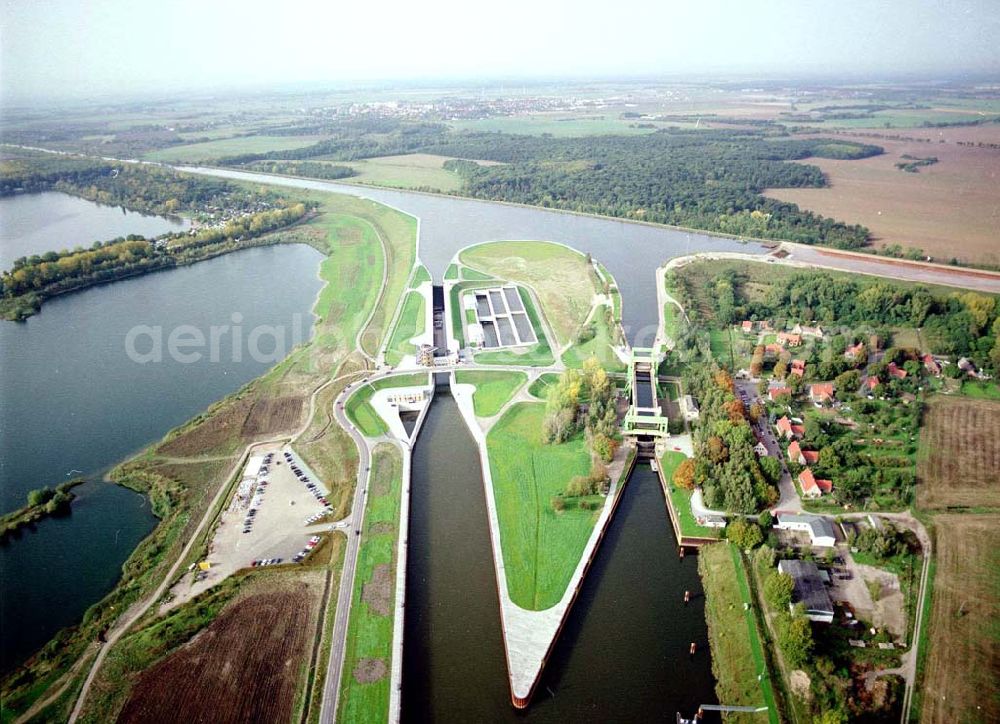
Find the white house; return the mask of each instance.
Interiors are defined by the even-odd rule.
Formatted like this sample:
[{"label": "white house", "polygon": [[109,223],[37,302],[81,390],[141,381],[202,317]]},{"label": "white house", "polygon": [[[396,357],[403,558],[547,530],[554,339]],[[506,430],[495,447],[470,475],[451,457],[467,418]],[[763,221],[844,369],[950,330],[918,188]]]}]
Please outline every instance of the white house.
[{"label": "white house", "polygon": [[810,536],[811,545],[819,547],[833,547],[836,543],[836,535],[832,523],[824,517],[808,514],[793,514],[779,513],[777,517],[778,521],[774,528],[781,530],[789,530],[805,532]]}]

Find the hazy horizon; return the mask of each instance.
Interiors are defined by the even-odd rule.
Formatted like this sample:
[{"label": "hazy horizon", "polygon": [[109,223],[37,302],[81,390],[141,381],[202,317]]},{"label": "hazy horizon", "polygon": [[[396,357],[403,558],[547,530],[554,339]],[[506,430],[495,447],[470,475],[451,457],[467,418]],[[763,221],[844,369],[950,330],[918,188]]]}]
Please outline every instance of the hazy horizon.
[{"label": "hazy horizon", "polygon": [[129,95],[151,96],[190,91],[206,92],[358,83],[529,80],[664,76],[790,78],[923,76],[937,79],[969,74],[984,77],[1000,74],[1000,8],[988,0],[966,0],[943,7],[937,3],[894,0],[876,6],[855,0],[839,4],[785,0],[763,3],[653,3],[624,0],[613,8],[591,1],[538,3],[512,0],[499,12],[470,11],[468,4],[445,0],[427,6],[398,2],[336,8],[297,2],[276,5],[259,0],[202,4],[190,0],[141,8],[121,0],[93,0],[85,4],[66,0],[1,0],[0,85],[5,105]]}]

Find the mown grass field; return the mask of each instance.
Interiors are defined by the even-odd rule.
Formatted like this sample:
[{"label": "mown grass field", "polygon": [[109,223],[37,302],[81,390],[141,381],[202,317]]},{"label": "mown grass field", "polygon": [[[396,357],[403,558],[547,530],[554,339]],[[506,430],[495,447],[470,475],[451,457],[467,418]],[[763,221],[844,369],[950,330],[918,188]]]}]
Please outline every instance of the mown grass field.
[{"label": "mown grass field", "polygon": [[1000,551],[1000,515],[935,515],[937,568],[934,578],[928,649],[923,679],[920,714],[922,722],[1000,722],[1000,696],[996,687],[1000,676]]},{"label": "mown grass field", "polygon": [[942,509],[950,506],[989,507],[1000,507],[1000,486],[997,481],[1000,468],[1000,401],[977,399],[966,397],[935,397],[928,404],[922,424],[919,449],[917,498],[919,506],[926,509]]},{"label": "mown grass field", "polygon": [[543,610],[556,604],[564,593],[600,511],[582,510],[573,505],[558,513],[551,507],[551,498],[562,492],[572,477],[590,473],[590,457],[581,434],[561,445],[544,445],[540,434],[545,405],[539,403],[518,403],[509,409],[488,434],[487,443],[500,529],[500,539],[510,596],[517,605],[530,610]]},{"label": "mown grass field", "polygon": [[146,160],[152,161],[189,163],[248,153],[264,153],[273,151],[290,150],[306,147],[322,140],[323,136],[273,136],[262,135],[220,139],[198,143],[174,146],[150,152],[142,156]]},{"label": "mown grass field", "polygon": [[595,293],[601,292],[596,273],[583,254],[558,244],[532,241],[504,241],[477,245],[463,251],[460,256],[463,263],[499,278],[525,284],[533,289],[536,294],[559,345],[570,344],[590,314]]},{"label": "mown grass field", "polygon": [[393,628],[395,603],[396,550],[400,512],[402,483],[402,458],[397,448],[389,444],[382,444],[375,448],[372,460],[371,482],[358,558],[341,686],[338,717],[341,721],[385,721],[388,717]]},{"label": "mown grass field", "polygon": [[596,331],[595,336],[587,342],[574,344],[562,354],[562,362],[569,368],[582,368],[584,361],[595,356],[605,369],[612,372],[620,372],[625,371],[627,367],[614,351],[614,341],[613,334],[602,311],[603,307],[599,307],[593,318]]},{"label": "mown grass field", "polygon": [[[471,120],[462,120],[450,121],[449,125],[458,130],[466,130],[480,132],[500,132],[527,135],[537,135],[548,134],[558,137],[567,137],[610,134],[621,135],[639,135],[654,132],[657,128],[636,128],[637,121],[622,120],[613,114],[594,116],[553,115],[543,115],[499,117]],[[665,127],[670,124],[661,124]]]},{"label": "mown grass field", "polygon": [[542,373],[529,387],[529,394],[539,399],[545,399],[547,388],[559,380],[559,376],[557,373]]},{"label": "mown grass field", "polygon": [[398,364],[405,355],[412,355],[417,350],[410,340],[414,337],[423,333],[426,319],[426,301],[423,294],[417,291],[409,291],[404,299],[403,307],[386,351],[386,359],[387,363],[394,366]]},{"label": "mown grass field", "polygon": [[[712,658],[712,668],[716,681],[716,693],[720,702],[738,706],[768,706],[770,722],[779,722],[770,676],[758,680],[758,675],[766,670],[762,645],[752,609],[744,610],[744,604],[752,604],[746,571],[737,549],[726,542],[702,546],[698,552],[698,570],[702,580],[706,598],[705,614],[708,627]],[[764,717],[759,714],[737,714],[727,716],[727,721],[741,722],[762,721]]]},{"label": "mown grass field", "polygon": [[477,371],[464,370],[456,372],[456,382],[463,384],[471,384],[477,386],[473,398],[475,414],[480,417],[491,417],[497,414],[527,380],[527,376],[524,372],[516,371]]}]

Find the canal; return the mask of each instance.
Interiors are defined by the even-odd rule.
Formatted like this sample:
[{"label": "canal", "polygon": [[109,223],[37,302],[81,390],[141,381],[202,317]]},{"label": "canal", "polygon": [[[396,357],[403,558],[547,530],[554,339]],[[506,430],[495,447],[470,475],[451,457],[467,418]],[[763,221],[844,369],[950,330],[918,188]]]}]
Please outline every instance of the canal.
[{"label": "canal", "polygon": [[[673,721],[677,711],[691,716],[699,704],[715,702],[701,589],[695,556],[680,559],[657,477],[646,464],[637,466],[623,492],[622,499],[527,711],[517,713],[511,704],[478,450],[446,388],[439,390],[424,423],[413,454],[403,673],[403,720],[408,722],[511,721]],[[697,594],[689,605],[682,603],[685,589]],[[689,643],[698,644],[698,654],[689,656]]]}]

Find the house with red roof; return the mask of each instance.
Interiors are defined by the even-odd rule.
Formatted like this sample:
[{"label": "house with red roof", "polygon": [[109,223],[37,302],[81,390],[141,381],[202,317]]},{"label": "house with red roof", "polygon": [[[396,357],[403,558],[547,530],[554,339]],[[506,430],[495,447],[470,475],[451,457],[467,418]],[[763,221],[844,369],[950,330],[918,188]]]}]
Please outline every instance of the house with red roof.
[{"label": "house with red roof", "polygon": [[931,354],[925,354],[921,359],[925,369],[931,374],[938,377],[941,373],[941,367]]},{"label": "house with red roof", "polygon": [[811,498],[818,498],[824,494],[829,494],[832,490],[833,485],[831,480],[817,479],[809,468],[801,472],[798,478],[802,491],[804,497]]},{"label": "house with red roof", "polygon": [[899,367],[893,362],[888,365],[887,370],[889,375],[897,379],[901,380],[907,378],[907,371]]},{"label": "house with red roof", "polygon": [[811,450],[802,450],[801,453],[802,460],[801,464],[810,465],[818,463],[819,459],[819,452]]},{"label": "house with red roof", "polygon": [[752,333],[753,329],[753,322],[748,320],[743,320],[741,326],[742,332],[747,334]]},{"label": "house with red roof", "polygon": [[802,337],[800,334],[781,332],[777,333],[777,342],[781,345],[791,347],[800,346],[802,343]]},{"label": "house with red roof", "polygon": [[804,375],[805,369],[805,361],[801,359],[793,359],[791,362],[791,366],[790,370],[791,374],[801,377]]},{"label": "house with red roof", "polygon": [[834,398],[834,384],[829,383],[817,383],[809,386],[809,398],[815,403],[819,403],[823,404],[832,402]]},{"label": "house with red roof", "polygon": [[865,350],[865,346],[863,342],[860,342],[847,348],[844,353],[844,357],[849,360],[856,360],[861,357]]},{"label": "house with red roof", "polygon": [[787,450],[787,454],[790,461],[799,463],[800,465],[805,463],[801,462],[802,458],[802,453],[801,448],[797,440],[793,440],[789,445]]},{"label": "house with red roof", "polygon": [[779,357],[784,350],[784,349],[781,345],[774,343],[770,343],[765,346],[765,351],[766,355],[775,357]]},{"label": "house with red roof", "polygon": [[792,392],[791,388],[786,386],[777,386],[773,387],[770,387],[768,391],[768,396],[771,401],[776,401],[777,398],[783,395],[791,396]]},{"label": "house with red roof", "polygon": [[869,391],[873,391],[881,383],[878,377],[874,375],[867,377],[865,383]]}]

